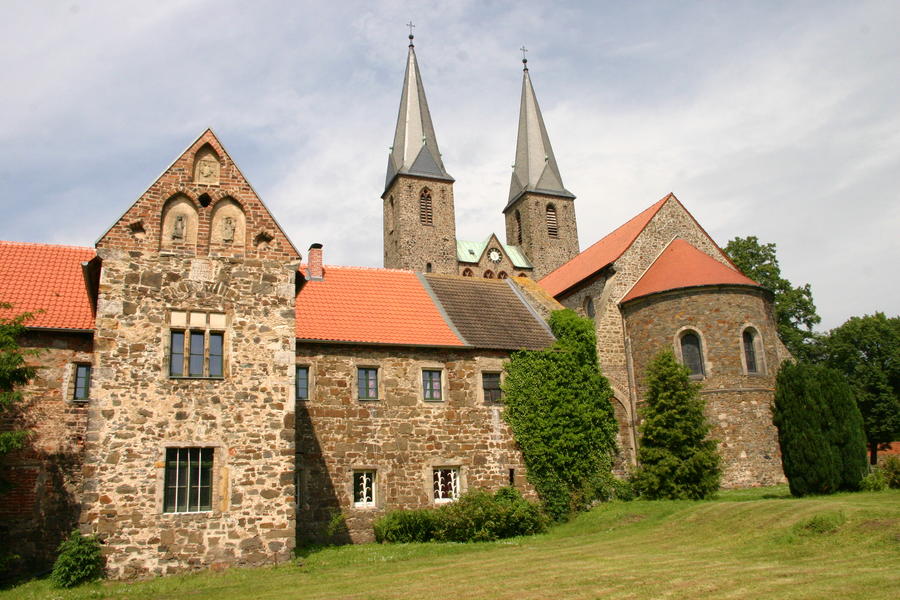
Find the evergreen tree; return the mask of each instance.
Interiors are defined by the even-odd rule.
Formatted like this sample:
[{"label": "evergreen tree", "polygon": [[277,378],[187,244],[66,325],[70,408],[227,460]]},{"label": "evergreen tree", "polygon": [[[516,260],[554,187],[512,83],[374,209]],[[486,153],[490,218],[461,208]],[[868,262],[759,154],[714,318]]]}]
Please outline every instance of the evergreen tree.
[{"label": "evergreen tree", "polygon": [[610,478],[611,458],[616,448],[617,426],[611,405],[612,391],[607,380],[599,371],[593,321],[578,317],[572,310],[560,310],[551,315],[550,326],[558,341],[552,348],[536,351],[521,351],[514,353],[506,367],[504,419],[509,423],[516,441],[522,452],[530,481],[538,493],[551,517],[559,521],[571,512],[587,507],[597,496],[601,486]]},{"label": "evergreen tree", "polygon": [[841,490],[856,490],[866,471],[866,453],[861,414],[855,404],[850,387],[839,372],[820,365],[785,362],[779,371],[777,379],[773,421],[777,428],[782,456],[782,464],[792,495],[826,494]]},{"label": "evergreen tree", "polygon": [[[0,415],[8,415],[22,398],[19,389],[35,376],[35,368],[26,364],[26,357],[35,353],[30,350],[23,350],[19,345],[19,339],[25,331],[24,322],[31,318],[30,314],[24,313],[11,319],[0,318]],[[20,430],[0,430],[0,460],[6,454],[23,446],[28,432]],[[10,304],[0,303],[0,309],[11,309]],[[0,476],[0,492],[7,486]]]},{"label": "evergreen tree", "polygon": [[634,487],[642,496],[653,499],[700,499],[709,497],[718,490],[721,478],[720,458],[714,440],[707,439],[710,427],[704,413],[704,404],[699,394],[700,385],[691,381],[688,369],[678,362],[671,351],[664,351],[655,357],[647,369],[646,405],[642,411],[641,444],[638,453],[639,466],[633,477]]}]

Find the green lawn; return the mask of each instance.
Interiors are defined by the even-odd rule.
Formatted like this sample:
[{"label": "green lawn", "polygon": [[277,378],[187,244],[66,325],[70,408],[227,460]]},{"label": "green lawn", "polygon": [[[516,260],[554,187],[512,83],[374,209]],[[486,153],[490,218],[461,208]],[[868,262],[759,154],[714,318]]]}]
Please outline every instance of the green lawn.
[{"label": "green lawn", "polygon": [[51,598],[195,599],[392,598],[420,599],[533,598],[723,598],[900,599],[900,490],[798,499],[790,498],[785,487],[724,492],[716,501],[638,502],[605,504],[544,535],[492,543],[453,544],[367,545],[330,548],[312,552],[290,565],[171,577],[136,583],[98,583],[67,591],[53,590],[43,579],[0,592],[0,600]]}]

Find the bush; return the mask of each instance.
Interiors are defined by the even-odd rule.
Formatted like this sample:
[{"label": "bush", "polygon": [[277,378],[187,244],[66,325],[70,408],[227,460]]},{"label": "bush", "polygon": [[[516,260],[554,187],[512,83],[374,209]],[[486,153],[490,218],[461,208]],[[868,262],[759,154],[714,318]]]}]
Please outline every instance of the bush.
[{"label": "bush", "polygon": [[376,541],[380,543],[388,542],[393,543],[425,542],[434,539],[438,518],[437,511],[433,509],[420,509],[416,510],[401,510],[391,511],[373,523]]},{"label": "bush", "polygon": [[780,369],[777,377],[773,421],[777,428],[782,455],[782,464],[792,495],[827,494],[840,490],[857,490],[867,470],[865,439],[861,414],[853,398],[851,389],[840,372],[820,365],[786,363]]},{"label": "bush", "polygon": [[884,475],[888,486],[893,489],[897,489],[900,488],[900,457],[894,456],[890,456],[885,458],[880,468]]},{"label": "bush", "polygon": [[605,501],[611,501],[615,500],[626,501],[630,501],[634,499],[636,495],[631,481],[626,479],[620,479],[609,473],[603,477],[598,490],[598,500]]},{"label": "bush", "polygon": [[78,530],[74,530],[68,539],[62,542],[59,547],[59,555],[55,562],[50,578],[52,585],[59,588],[70,588],[85,582],[96,580],[102,576],[103,568],[103,561],[100,544],[96,536],[83,536]]},{"label": "bush", "polygon": [[393,511],[376,521],[374,525],[376,541],[397,543],[410,542],[443,541],[463,542],[488,541],[517,536],[539,533],[546,529],[548,520],[537,504],[527,502],[515,488],[502,488],[492,495],[484,490],[475,490],[465,493],[456,501],[436,509],[403,510]]},{"label": "bush", "polygon": [[678,362],[671,351],[664,351],[655,357],[647,369],[646,405],[642,411],[643,421],[640,427],[642,436],[638,456],[639,467],[631,478],[635,491],[650,499],[701,499],[710,497],[718,490],[721,477],[720,457],[714,440],[707,439],[710,427],[704,413],[704,404],[699,394],[699,385],[691,381],[688,368]]},{"label": "bush", "polygon": [[888,484],[887,479],[883,470],[879,468],[875,468],[861,480],[860,487],[861,491],[882,491],[888,489]]}]

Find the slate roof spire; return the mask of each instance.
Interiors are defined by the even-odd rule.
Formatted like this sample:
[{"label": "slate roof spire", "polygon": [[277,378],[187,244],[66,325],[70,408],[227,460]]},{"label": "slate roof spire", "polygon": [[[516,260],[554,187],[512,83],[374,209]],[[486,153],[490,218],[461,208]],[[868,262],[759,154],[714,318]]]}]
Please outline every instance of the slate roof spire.
[{"label": "slate roof spire", "polygon": [[389,187],[396,176],[402,174],[415,175],[453,181],[443,165],[434,130],[417,61],[413,41],[414,37],[411,32],[406,69],[397,123],[386,174],[385,189]]},{"label": "slate roof spire", "polygon": [[533,87],[523,49],[523,79],[514,170],[511,179],[508,208],[525,192],[531,191],[570,198],[574,198],[573,194],[564,187]]}]

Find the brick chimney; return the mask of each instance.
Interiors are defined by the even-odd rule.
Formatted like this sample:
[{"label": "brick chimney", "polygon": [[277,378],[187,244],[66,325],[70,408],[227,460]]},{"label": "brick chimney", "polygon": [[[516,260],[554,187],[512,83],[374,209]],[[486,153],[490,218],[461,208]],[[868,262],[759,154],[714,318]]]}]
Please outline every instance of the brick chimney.
[{"label": "brick chimney", "polygon": [[323,245],[319,243],[314,243],[309,247],[308,254],[308,265],[307,274],[309,280],[323,280],[324,276],[323,265]]}]

